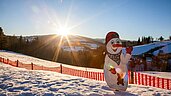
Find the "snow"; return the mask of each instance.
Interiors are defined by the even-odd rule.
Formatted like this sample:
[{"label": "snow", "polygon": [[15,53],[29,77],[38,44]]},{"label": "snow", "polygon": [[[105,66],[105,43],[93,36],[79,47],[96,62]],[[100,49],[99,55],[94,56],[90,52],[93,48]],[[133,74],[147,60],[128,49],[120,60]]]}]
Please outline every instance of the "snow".
[{"label": "snow", "polygon": [[166,47],[161,49],[164,50],[165,53],[167,53],[171,52],[171,41],[164,41],[162,42],[157,42],[143,45],[133,47],[132,55],[139,55],[148,51],[151,49],[156,48],[154,47],[164,46]]},{"label": "snow", "polygon": [[81,43],[86,45],[91,49],[97,49],[99,46],[96,44],[91,43],[87,42],[85,42]]},{"label": "snow", "polygon": [[62,46],[61,48],[65,51],[83,51],[84,49],[84,47],[78,46]]},{"label": "snow", "polygon": [[118,92],[120,91],[114,92],[108,88],[105,82],[101,81],[97,81],[89,79],[73,76],[66,75],[54,72],[47,71],[29,70],[13,67],[12,66],[1,63],[0,64],[0,96],[17,96],[35,96],[33,95],[42,96],[56,96],[54,95],[61,96],[111,96],[167,96],[171,95],[171,91],[169,90],[161,89],[147,86],[137,85],[132,84],[128,85],[128,89],[124,92]]},{"label": "snow", "polygon": [[27,64],[31,64],[31,62],[37,65],[49,67],[58,67],[61,65],[58,63],[49,61],[41,59],[36,58],[29,56],[17,53],[9,51],[0,51],[0,57],[6,58],[7,59],[8,57],[9,60],[16,61],[18,60],[23,63]]},{"label": "snow", "polygon": [[[161,50],[165,53],[171,53],[171,43],[166,46],[160,49]],[[159,51],[159,50],[156,51],[152,53],[155,55],[156,55],[160,52]]]},{"label": "snow", "polygon": [[[78,51],[76,52],[81,51],[85,50],[85,47],[81,46],[62,46],[61,48],[65,51]],[[83,44],[90,48],[91,49],[97,49],[99,46],[96,44],[85,42],[81,43]]]}]

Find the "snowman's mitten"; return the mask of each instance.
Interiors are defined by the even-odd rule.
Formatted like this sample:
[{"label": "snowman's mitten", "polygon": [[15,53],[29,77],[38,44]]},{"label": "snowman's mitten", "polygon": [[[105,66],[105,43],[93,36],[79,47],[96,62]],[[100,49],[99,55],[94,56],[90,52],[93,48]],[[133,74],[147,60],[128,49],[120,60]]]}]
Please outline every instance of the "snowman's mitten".
[{"label": "snowman's mitten", "polygon": [[115,68],[112,68],[109,70],[112,74],[116,74],[116,72]]},{"label": "snowman's mitten", "polygon": [[133,47],[127,47],[126,49],[126,53],[130,54],[130,56],[133,49]]},{"label": "snowman's mitten", "polygon": [[117,81],[117,85],[122,84],[120,85],[124,86],[124,81],[121,77],[119,73],[117,73],[118,78],[117,79],[118,83]]}]

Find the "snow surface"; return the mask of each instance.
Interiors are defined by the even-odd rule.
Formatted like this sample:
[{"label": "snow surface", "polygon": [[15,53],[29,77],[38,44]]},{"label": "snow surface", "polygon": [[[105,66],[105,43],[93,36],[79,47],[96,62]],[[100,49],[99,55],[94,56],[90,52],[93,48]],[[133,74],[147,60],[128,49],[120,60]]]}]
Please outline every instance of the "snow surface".
[{"label": "snow surface", "polygon": [[108,88],[105,82],[101,81],[97,81],[89,79],[74,76],[66,75],[54,72],[47,71],[33,70],[28,70],[21,68],[12,67],[12,66],[1,63],[0,64],[0,96],[27,96],[36,96],[34,95],[41,96],[169,96],[171,95],[171,91],[169,90],[161,89],[152,87],[136,85],[131,84],[125,92],[118,92],[120,91],[114,92]]},{"label": "snow surface", "polygon": [[[171,53],[171,43],[166,46],[160,49],[161,51],[162,49],[164,53]],[[155,55],[156,55],[160,52],[159,51],[159,50],[156,51],[152,53]]]},{"label": "snow surface", "polygon": [[41,59],[36,58],[29,56],[17,53],[9,51],[0,51],[0,57],[6,58],[7,59],[8,57],[9,60],[16,61],[18,60],[23,63],[27,64],[31,64],[31,62],[37,65],[51,67],[58,67],[61,65],[58,63],[49,61]]},{"label": "snow surface", "polygon": [[91,49],[97,49],[99,46],[96,44],[85,42],[83,43],[81,43],[86,45]]},{"label": "snow surface", "polygon": [[61,48],[65,51],[78,51],[76,52],[81,51],[82,51],[86,48],[79,46],[62,46]]},{"label": "snow surface", "polygon": [[[160,49],[162,50],[166,53],[171,53],[171,41],[164,41],[162,42],[157,42],[143,45],[133,47],[133,50],[132,55],[139,55],[148,51],[151,49],[156,48],[154,47],[165,46],[165,48]],[[154,53],[155,54],[159,53],[158,52],[158,51]]]},{"label": "snow surface", "polygon": [[[0,53],[0,57],[7,58],[5,59],[9,58],[7,59],[14,61],[20,60],[19,61],[25,64],[31,64],[31,62],[37,65],[48,67],[59,67],[61,63],[58,63],[45,60],[29,56],[17,53],[14,52],[1,50]],[[80,70],[97,72],[103,72],[103,70],[101,69],[90,68],[82,67],[73,66],[65,64],[62,64],[62,66],[69,68]]]}]

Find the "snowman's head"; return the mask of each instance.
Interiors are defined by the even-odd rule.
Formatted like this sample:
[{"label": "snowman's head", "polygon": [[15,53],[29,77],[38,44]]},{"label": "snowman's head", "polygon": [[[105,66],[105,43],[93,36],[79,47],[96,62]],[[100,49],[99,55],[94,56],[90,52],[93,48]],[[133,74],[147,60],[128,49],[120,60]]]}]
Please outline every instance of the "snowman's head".
[{"label": "snowman's head", "polygon": [[108,53],[113,54],[119,54],[117,53],[121,52],[122,48],[122,43],[119,37],[118,33],[114,32],[109,32],[106,37],[106,49]]}]

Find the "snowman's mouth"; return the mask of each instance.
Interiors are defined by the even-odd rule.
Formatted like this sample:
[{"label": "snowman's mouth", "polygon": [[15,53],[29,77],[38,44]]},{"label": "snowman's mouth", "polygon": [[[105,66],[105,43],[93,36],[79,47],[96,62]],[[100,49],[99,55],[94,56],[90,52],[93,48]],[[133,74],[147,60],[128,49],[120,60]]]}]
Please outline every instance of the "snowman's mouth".
[{"label": "snowman's mouth", "polygon": [[115,53],[116,52],[118,48],[117,47],[113,47],[112,45],[112,49]]},{"label": "snowman's mouth", "polygon": [[122,46],[121,44],[114,44],[112,45],[112,49],[115,53],[119,47],[123,47]]}]

